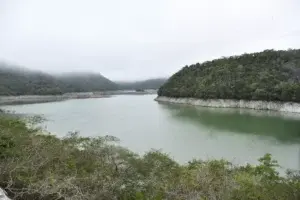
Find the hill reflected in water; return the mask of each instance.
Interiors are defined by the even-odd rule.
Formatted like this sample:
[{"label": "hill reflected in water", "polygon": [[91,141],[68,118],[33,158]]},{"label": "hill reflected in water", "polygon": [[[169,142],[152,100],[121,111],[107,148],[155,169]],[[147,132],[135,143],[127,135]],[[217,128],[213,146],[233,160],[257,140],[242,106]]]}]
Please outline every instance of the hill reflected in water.
[{"label": "hill reflected in water", "polygon": [[300,143],[300,115],[298,114],[274,112],[272,111],[262,111],[246,109],[218,108],[210,108],[189,106],[181,105],[167,104],[159,103],[162,108],[170,111],[172,117],[181,120],[187,120],[198,126],[204,126],[208,128],[226,132],[232,132],[240,134],[250,134],[265,137],[271,137],[281,142],[288,143]]}]

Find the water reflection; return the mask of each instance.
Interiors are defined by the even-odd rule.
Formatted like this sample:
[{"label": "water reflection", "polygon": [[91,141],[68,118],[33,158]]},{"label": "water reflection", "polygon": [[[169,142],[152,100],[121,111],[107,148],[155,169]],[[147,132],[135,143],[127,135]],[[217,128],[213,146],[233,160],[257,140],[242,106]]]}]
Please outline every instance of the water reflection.
[{"label": "water reflection", "polygon": [[283,113],[270,111],[261,111],[246,109],[238,109],[216,108],[211,108],[188,106],[183,105],[165,104],[160,103],[160,106],[164,109],[169,110],[174,118],[181,120],[187,120],[199,126],[205,126],[211,129],[220,130],[224,132],[232,132],[242,134],[250,134],[265,137],[274,138],[281,142],[288,143],[300,143],[300,114]]}]

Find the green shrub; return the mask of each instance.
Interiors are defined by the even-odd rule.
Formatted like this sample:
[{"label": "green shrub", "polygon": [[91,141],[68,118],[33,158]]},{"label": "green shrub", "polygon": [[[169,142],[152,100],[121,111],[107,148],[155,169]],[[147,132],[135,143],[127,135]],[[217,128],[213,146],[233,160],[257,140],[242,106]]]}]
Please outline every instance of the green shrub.
[{"label": "green shrub", "polygon": [[178,164],[167,155],[159,151],[152,150],[141,156],[119,146],[116,138],[107,136],[94,138],[81,137],[78,133],[71,133],[67,136],[60,139],[48,134],[42,134],[40,130],[28,127],[25,122],[15,118],[0,117],[0,186],[6,190],[11,198],[21,200],[44,199],[77,200],[96,200],[100,199],[115,200],[149,200],[213,199],[227,200],[252,199],[286,199],[291,200],[300,198],[300,177],[298,172],[289,171],[285,177],[281,177],[275,169],[279,166],[269,153],[259,159],[260,164],[256,166],[249,165],[243,166],[235,166],[224,160],[212,160],[206,161],[194,160],[185,165]]}]

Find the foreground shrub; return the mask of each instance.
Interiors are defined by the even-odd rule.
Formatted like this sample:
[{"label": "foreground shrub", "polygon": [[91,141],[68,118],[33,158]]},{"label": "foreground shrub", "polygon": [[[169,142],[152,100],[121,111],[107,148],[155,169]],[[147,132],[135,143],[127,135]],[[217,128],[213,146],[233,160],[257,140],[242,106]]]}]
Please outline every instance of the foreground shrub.
[{"label": "foreground shrub", "polygon": [[7,191],[9,197],[19,200],[40,199],[50,200],[54,199],[67,200],[97,200],[101,199],[110,200],[129,200],[133,199],[140,200],[153,199],[157,200],[168,199],[198,199],[226,200],[233,199],[298,199],[300,195],[300,180],[298,172],[289,171],[285,177],[281,177],[276,170],[277,162],[268,154],[259,159],[260,164],[256,166],[249,165],[240,167],[234,165],[224,160],[214,160],[206,161],[194,160],[185,165],[178,164],[167,155],[159,151],[152,150],[141,156],[117,145],[118,139],[110,136],[93,138],[80,137],[77,132],[60,139],[51,135],[42,134],[40,130],[27,127],[25,122],[15,118],[6,117],[0,117],[0,186]]}]

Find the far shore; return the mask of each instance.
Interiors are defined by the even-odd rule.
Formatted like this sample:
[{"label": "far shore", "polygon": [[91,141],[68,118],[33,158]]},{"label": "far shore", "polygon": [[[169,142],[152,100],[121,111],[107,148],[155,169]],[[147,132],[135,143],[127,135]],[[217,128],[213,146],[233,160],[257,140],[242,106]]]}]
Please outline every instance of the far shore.
[{"label": "far shore", "polygon": [[124,90],[120,90],[118,91],[114,91],[94,92],[72,93],[66,93],[62,95],[32,95],[10,96],[0,96],[0,106],[3,105],[10,105],[27,104],[42,103],[63,101],[73,99],[80,99],[101,98],[108,98],[114,95],[141,95],[152,94],[156,94],[156,90],[135,91],[127,90],[129,91]]},{"label": "far shore", "polygon": [[241,100],[219,99],[211,99],[203,100],[205,99],[187,98],[175,98],[162,96],[158,96],[158,97],[154,99],[159,102],[178,104],[190,105],[206,107],[223,108],[243,108],[259,110],[268,110],[284,112],[296,113],[300,113],[300,103],[290,102],[283,102],[267,101],[245,100]]}]

